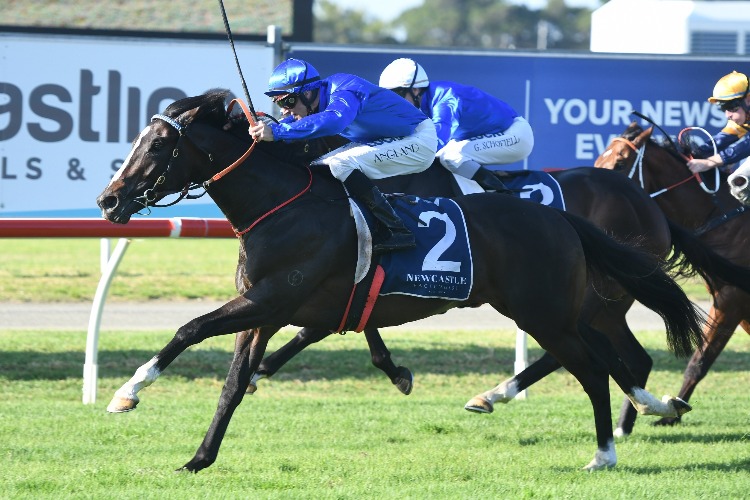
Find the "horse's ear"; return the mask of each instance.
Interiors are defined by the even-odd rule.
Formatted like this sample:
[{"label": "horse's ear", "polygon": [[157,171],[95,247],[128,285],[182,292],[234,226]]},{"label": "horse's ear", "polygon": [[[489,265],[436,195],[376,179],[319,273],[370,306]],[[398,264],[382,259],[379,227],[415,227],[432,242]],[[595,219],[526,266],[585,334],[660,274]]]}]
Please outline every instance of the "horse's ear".
[{"label": "horse's ear", "polygon": [[653,131],[653,126],[652,126],[647,129],[641,132],[633,141],[633,143],[637,146],[635,147],[639,147],[645,143],[650,137]]},{"label": "horse's ear", "polygon": [[198,113],[201,108],[197,107],[192,109],[191,109],[184,112],[179,115],[178,120],[181,124],[187,125],[192,122]]}]

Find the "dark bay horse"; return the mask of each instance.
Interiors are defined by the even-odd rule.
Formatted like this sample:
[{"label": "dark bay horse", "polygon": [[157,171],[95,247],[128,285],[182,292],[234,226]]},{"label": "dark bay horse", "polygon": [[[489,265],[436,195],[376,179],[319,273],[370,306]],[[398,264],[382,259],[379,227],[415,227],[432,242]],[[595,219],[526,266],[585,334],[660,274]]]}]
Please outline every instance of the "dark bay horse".
[{"label": "dark bay horse", "polygon": [[[178,329],[172,340],[116,392],[107,409],[111,412],[130,412],[139,402],[138,392],[151,384],[187,348],[210,337],[245,331],[250,336],[235,353],[214,420],[196,454],[182,469],[198,472],[214,462],[232,414],[263,357],[268,341],[281,328],[291,324],[327,330],[337,329],[348,303],[357,258],[355,225],[341,184],[330,176],[316,174],[297,164],[280,161],[273,153],[287,144],[260,145],[245,159],[246,142],[222,127],[226,124],[225,99],[229,92],[218,90],[172,103],[141,132],[125,162],[96,201],[105,219],[125,225],[135,213],[193,185],[203,185],[236,230],[246,259],[237,273],[238,295],[217,310],[192,320]],[[580,382],[593,407],[598,450],[586,468],[592,470],[616,465],[610,408],[608,373],[642,413],[676,417],[686,410],[679,400],[660,401],[639,386],[625,366],[606,365],[592,348],[604,336],[593,329],[584,303],[589,283],[597,281],[597,291],[607,297],[612,281],[665,319],[669,345],[677,355],[687,355],[701,344],[702,315],[663,269],[661,261],[648,252],[617,242],[583,218],[502,194],[488,193],[455,198],[464,215],[474,266],[474,283],[467,300],[423,299],[402,294],[379,297],[366,325],[373,327],[392,326],[438,314],[454,307],[474,307],[486,303],[516,322]]]},{"label": "dark bay horse", "polygon": [[[619,239],[625,241],[636,241],[643,248],[661,257],[670,254],[674,273],[685,277],[696,271],[706,280],[725,279],[750,290],[750,269],[734,265],[714,252],[690,232],[669,220],[653,199],[636,185],[623,176],[606,170],[582,167],[551,172],[565,194],[567,210],[585,218]],[[615,300],[607,299],[592,290],[586,295],[586,308],[591,311],[591,324],[608,337],[616,352],[615,363],[621,360],[628,366],[641,387],[645,387],[653,364],[651,357],[639,343],[627,324],[626,315],[634,299],[624,292]],[[418,174],[397,176],[375,181],[384,192],[406,192],[422,196],[458,196],[462,194],[452,174],[436,162],[430,169]],[[331,335],[331,331],[304,328],[290,342],[262,361],[247,391],[253,393],[259,380],[273,375],[287,362],[306,347]],[[409,394],[412,388],[412,372],[405,367],[395,365],[376,328],[365,328],[364,333],[370,347],[373,364],[384,372],[402,393]],[[511,380],[521,392],[561,366],[548,352]],[[631,434],[638,413],[629,399],[625,397],[615,434],[621,436]],[[493,402],[485,398],[475,398],[466,407],[472,411],[493,412]],[[524,172],[504,172],[503,175],[513,176]],[[506,395],[499,401],[508,402],[513,398]],[[689,263],[691,270],[685,268]]]},{"label": "dark bay horse", "polygon": [[[726,173],[721,173],[717,185],[713,185],[713,172],[705,182],[691,173],[687,167],[685,158],[672,147],[663,145],[651,138],[653,128],[643,129],[634,121],[620,137],[615,138],[595,163],[596,167],[614,170],[626,174],[639,184],[648,194],[655,194],[654,200],[669,218],[694,231],[705,244],[730,261],[741,266],[750,266],[750,255],[746,247],[750,234],[750,221],[745,208],[730,194]],[[686,368],[679,397],[687,401],[716,360],[739,325],[750,334],[750,296],[747,291],[721,280],[716,280],[712,294],[713,301],[704,333],[706,340],[704,347],[695,351]],[[680,421],[680,416],[660,419],[657,424],[670,425]]]}]

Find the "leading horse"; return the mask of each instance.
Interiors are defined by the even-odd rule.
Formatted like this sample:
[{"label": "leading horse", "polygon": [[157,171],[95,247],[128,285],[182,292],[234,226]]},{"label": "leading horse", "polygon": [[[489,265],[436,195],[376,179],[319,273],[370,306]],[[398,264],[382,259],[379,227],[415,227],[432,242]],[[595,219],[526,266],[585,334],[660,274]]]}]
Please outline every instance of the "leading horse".
[{"label": "leading horse", "polygon": [[[744,267],[750,266],[750,255],[745,247],[750,236],[750,222],[747,211],[730,193],[726,174],[721,172],[716,186],[689,171],[684,157],[671,145],[660,144],[651,137],[653,127],[644,129],[633,121],[621,135],[613,140],[595,162],[597,168],[611,169],[626,174],[651,195],[667,217],[692,230],[706,245],[731,262]],[[713,301],[704,333],[706,341],[704,347],[695,351],[686,368],[678,397],[687,401],[716,360],[739,325],[750,334],[750,293],[725,281],[717,280],[711,292]],[[655,423],[663,425],[671,425],[679,422],[681,417],[667,417]]]},{"label": "leading horse", "polygon": [[[341,184],[329,175],[313,174],[308,168],[279,160],[272,152],[287,145],[259,146],[247,157],[246,144],[233,133],[225,131],[227,91],[219,90],[174,102],[142,131],[122,166],[96,201],[105,219],[125,225],[134,213],[190,186],[202,184],[235,229],[247,258],[237,271],[238,296],[216,310],[192,320],[178,329],[171,341],[116,391],[107,411],[122,412],[133,410],[140,401],[138,392],[152,384],[185,349],[210,337],[245,331],[252,337],[236,352],[218,406],[229,418],[240,402],[246,385],[262,360],[268,341],[279,329],[290,324],[329,330],[337,328],[347,307],[357,260],[355,224]],[[580,217],[500,194],[486,193],[457,198],[471,244],[475,280],[467,299],[418,298],[406,295],[386,295],[377,300],[366,325],[376,327],[397,325],[445,312],[452,307],[474,307],[486,303],[513,320],[564,366],[580,383],[592,403],[598,448],[586,469],[593,470],[616,465],[609,397],[608,373],[643,413],[676,417],[686,409],[678,399],[658,400],[638,385],[625,366],[607,366],[590,346],[603,336],[589,325],[589,313],[583,306],[589,283],[597,279],[599,292],[608,295],[610,279],[665,319],[671,350],[682,356],[701,344],[702,316],[652,254],[617,242]],[[182,469],[198,471],[214,462],[230,419],[212,423],[197,453]]]},{"label": "leading horse", "polygon": [[[750,269],[735,265],[715,253],[693,234],[668,219],[656,203],[643,190],[623,176],[607,170],[581,167],[550,172],[563,191],[567,210],[590,221],[622,241],[637,241],[641,248],[663,257],[670,253],[670,264],[675,275],[685,277],[699,273],[709,285],[714,281],[730,282],[750,291]],[[653,364],[651,357],[639,343],[626,323],[626,314],[634,302],[633,297],[622,291],[616,300],[601,297],[592,289],[586,296],[586,308],[591,311],[591,324],[608,337],[616,352],[613,362],[625,362],[641,387],[645,387]],[[406,192],[422,196],[460,196],[462,191],[452,174],[436,162],[431,168],[418,174],[392,177],[375,181],[383,192]],[[251,381],[248,392],[254,393],[260,379],[273,376],[282,366],[308,346],[325,338],[334,332],[305,328],[284,346],[263,360]],[[412,373],[405,367],[395,365],[377,329],[365,328],[364,334],[370,347],[373,364],[384,372],[402,393],[409,394],[412,388]],[[507,383],[522,391],[560,367],[554,357],[547,353]],[[629,399],[625,398],[615,432],[619,437],[632,433],[637,413]],[[490,395],[472,399],[466,406],[469,411],[492,412],[494,400],[509,402],[513,397]],[[501,172],[503,176],[522,176],[525,172]]]}]

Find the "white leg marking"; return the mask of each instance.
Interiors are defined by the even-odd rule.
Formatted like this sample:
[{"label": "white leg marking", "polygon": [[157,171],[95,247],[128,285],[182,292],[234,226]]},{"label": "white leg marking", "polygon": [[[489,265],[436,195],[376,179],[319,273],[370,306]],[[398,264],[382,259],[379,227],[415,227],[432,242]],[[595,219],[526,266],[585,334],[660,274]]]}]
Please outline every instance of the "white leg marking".
[{"label": "white leg marking", "polygon": [[138,401],[137,393],[142,389],[152,384],[159,376],[160,372],[156,367],[157,357],[154,357],[148,362],[137,369],[133,377],[120,388],[115,394],[116,397]]},{"label": "white leg marking", "polygon": [[583,468],[584,470],[591,471],[600,470],[606,468],[611,468],[615,466],[617,462],[617,460],[614,442],[611,438],[604,449],[598,449],[594,457],[590,463]]},{"label": "white leg marking", "polygon": [[615,438],[624,438],[629,436],[629,433],[627,433],[621,428],[619,427],[614,430],[613,434]]},{"label": "white leg marking", "polygon": [[497,386],[493,389],[482,394],[483,397],[492,403],[499,402],[507,404],[510,401],[520,392],[518,389],[518,384],[514,378],[510,378]]},{"label": "white leg marking", "polygon": [[680,416],[676,408],[671,403],[671,396],[665,395],[660,401],[646,390],[641,388],[633,387],[631,394],[627,395],[638,412],[643,415],[653,415],[665,417],[676,417]]}]

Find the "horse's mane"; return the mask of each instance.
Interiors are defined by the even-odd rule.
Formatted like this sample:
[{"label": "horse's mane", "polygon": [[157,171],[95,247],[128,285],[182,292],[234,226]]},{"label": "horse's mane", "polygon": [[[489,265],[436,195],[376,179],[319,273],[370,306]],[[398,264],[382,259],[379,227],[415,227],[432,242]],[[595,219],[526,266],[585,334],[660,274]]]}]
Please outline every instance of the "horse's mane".
[{"label": "horse's mane", "polygon": [[[674,147],[673,143],[664,138],[655,138],[653,135],[649,137],[648,141],[671,155],[674,159],[682,164],[686,164],[686,161]],[[624,138],[632,141],[645,130],[636,124],[630,126],[622,136]]]},{"label": "horse's mane", "polygon": [[193,119],[209,122],[220,126],[226,123],[226,98],[230,94],[229,90],[223,89],[211,89],[201,95],[184,98],[174,102],[165,109],[165,115],[175,119],[187,111],[198,108],[198,110]]}]

